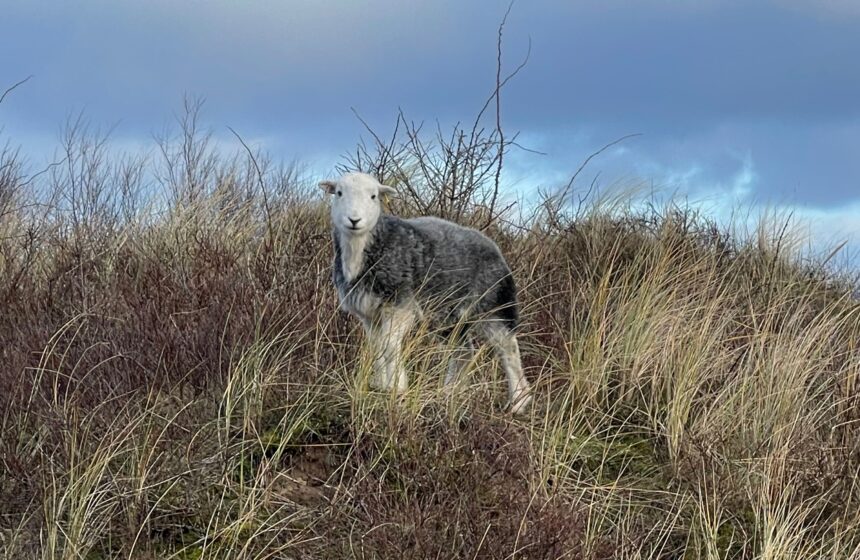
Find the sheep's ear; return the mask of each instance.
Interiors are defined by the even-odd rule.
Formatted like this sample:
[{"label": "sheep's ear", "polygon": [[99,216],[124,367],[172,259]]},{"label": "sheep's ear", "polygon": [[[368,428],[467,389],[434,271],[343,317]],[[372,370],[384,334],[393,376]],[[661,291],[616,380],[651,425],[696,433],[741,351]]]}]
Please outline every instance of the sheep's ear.
[{"label": "sheep's ear", "polygon": [[334,194],[336,190],[336,181],[330,180],[326,180],[319,182],[318,186],[328,194]]},{"label": "sheep's ear", "polygon": [[382,194],[392,196],[397,196],[397,191],[395,188],[385,185],[380,184],[379,188],[379,192]]}]

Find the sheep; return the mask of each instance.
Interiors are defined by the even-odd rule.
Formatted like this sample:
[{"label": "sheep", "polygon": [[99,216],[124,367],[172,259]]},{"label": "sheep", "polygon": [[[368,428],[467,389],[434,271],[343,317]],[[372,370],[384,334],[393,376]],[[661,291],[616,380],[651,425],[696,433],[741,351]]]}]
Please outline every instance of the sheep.
[{"label": "sheep", "polygon": [[516,332],[519,320],[516,285],[509,267],[496,244],[481,232],[434,217],[404,219],[382,213],[381,195],[396,195],[396,189],[379,183],[372,175],[356,172],[346,174],[336,180],[324,180],[318,184],[331,198],[332,237],[334,249],[332,279],[337,291],[341,308],[361,321],[374,354],[374,388],[405,391],[409,380],[402,364],[402,340],[417,321],[426,315],[442,327],[439,332],[454,339],[457,345],[448,364],[445,385],[453,383],[468,363],[474,348],[467,333],[473,326],[495,351],[507,376],[510,410],[515,414],[523,413],[531,403],[530,386],[523,374]]}]

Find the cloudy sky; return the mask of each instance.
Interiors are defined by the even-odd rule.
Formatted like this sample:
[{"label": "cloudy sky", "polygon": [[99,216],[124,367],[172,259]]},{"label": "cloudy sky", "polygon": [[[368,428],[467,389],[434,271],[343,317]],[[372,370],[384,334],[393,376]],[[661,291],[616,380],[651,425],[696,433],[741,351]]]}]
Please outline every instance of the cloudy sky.
[{"label": "cloudy sky", "polygon": [[[547,155],[521,153],[511,158],[508,180],[520,191],[558,184],[591,152],[623,134],[642,133],[593,162],[591,172],[600,172],[604,183],[637,181],[711,202],[717,213],[735,204],[790,208],[828,235],[860,239],[860,2],[853,0],[520,0],[514,4],[505,32],[505,63],[512,69],[532,44],[530,62],[504,92],[505,128],[520,131],[523,143]],[[35,76],[0,106],[4,140],[13,140],[34,158],[47,157],[67,116],[82,109],[93,124],[116,127],[113,138],[122,145],[147,145],[179,109],[184,92],[206,98],[205,119],[219,137],[229,140],[228,124],[278,158],[303,160],[323,175],[357,141],[363,130],[349,108],[354,107],[373,127],[388,131],[399,106],[414,120],[468,121],[491,91],[494,79],[496,28],[509,0],[403,2],[399,0],[346,1],[298,0],[150,0],[146,2],[5,0],[0,28],[0,84],[7,85],[31,74]]]}]

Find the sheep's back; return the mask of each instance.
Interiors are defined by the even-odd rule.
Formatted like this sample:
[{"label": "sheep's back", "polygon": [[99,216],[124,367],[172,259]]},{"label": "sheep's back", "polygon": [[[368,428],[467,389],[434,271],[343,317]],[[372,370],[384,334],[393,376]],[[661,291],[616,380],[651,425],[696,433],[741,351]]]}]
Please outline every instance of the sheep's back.
[{"label": "sheep's back", "polygon": [[500,315],[513,327],[517,322],[516,288],[509,267],[495,242],[479,231],[434,217],[421,217],[404,220],[421,234],[424,239],[433,246],[431,264],[425,275],[422,292],[437,300],[446,300],[457,306],[464,304],[472,306],[475,311],[482,313],[501,309]]},{"label": "sheep's back", "polygon": [[496,244],[489,238],[479,231],[434,217],[421,217],[403,220],[418,231],[427,243],[433,246],[433,268],[454,278],[458,275],[472,283],[486,276],[491,281],[495,281],[510,272],[506,262]]}]

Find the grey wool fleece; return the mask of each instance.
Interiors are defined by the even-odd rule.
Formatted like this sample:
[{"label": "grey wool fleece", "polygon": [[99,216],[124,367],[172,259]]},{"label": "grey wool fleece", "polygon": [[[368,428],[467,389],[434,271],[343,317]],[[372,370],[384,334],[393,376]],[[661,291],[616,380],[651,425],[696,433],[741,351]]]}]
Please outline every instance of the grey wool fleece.
[{"label": "grey wool fleece", "polygon": [[469,317],[480,316],[500,319],[508,329],[514,330],[518,324],[518,313],[516,287],[510,269],[496,244],[480,232],[434,217],[404,219],[384,214],[378,221],[364,250],[363,265],[354,282],[347,282],[344,278],[338,232],[334,231],[334,258],[333,281],[342,293],[359,291],[373,294],[383,302],[398,305],[410,299],[431,307],[437,320],[456,321],[465,309],[469,309]]}]

